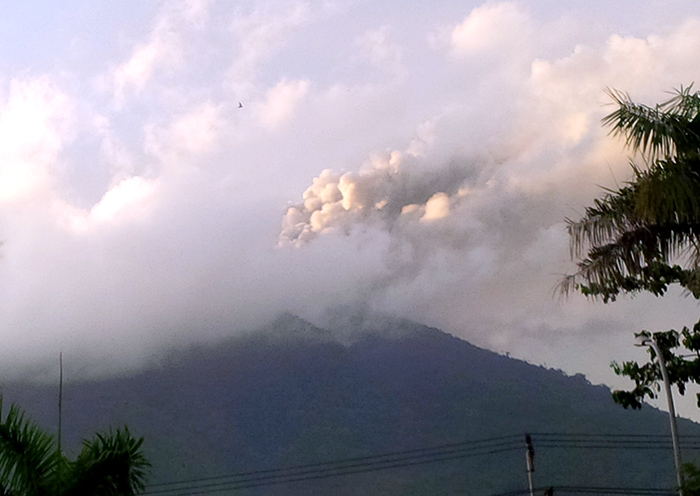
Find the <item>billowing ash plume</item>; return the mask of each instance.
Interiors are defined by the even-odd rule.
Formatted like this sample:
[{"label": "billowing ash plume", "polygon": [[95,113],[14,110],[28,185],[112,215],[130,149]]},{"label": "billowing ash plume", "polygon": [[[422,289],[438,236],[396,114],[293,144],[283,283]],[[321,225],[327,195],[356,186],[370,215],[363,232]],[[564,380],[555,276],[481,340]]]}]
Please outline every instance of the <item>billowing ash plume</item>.
[{"label": "billowing ash plume", "polygon": [[373,158],[357,172],[338,173],[328,169],[322,171],[303,194],[303,202],[289,207],[284,217],[280,239],[281,244],[290,243],[299,246],[311,240],[321,233],[333,231],[349,232],[355,226],[360,224],[388,229],[392,228],[400,218],[409,217],[420,222],[430,222],[445,218],[467,193],[466,182],[474,173],[465,165],[450,165],[438,171],[422,168],[418,157],[395,150]]}]

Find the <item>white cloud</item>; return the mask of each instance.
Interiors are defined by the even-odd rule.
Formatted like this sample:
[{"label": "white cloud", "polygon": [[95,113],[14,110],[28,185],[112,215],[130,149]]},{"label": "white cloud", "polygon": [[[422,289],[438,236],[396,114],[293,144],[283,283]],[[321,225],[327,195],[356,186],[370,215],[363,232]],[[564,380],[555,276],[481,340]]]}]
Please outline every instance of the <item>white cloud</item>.
[{"label": "white cloud", "polygon": [[450,209],[450,198],[445,192],[437,192],[425,203],[425,212],[421,218],[421,221],[431,221],[445,218],[449,215]]},{"label": "white cloud", "polygon": [[303,80],[298,80],[292,81],[282,80],[267,92],[265,100],[261,105],[258,112],[258,118],[262,126],[269,130],[273,130],[280,126],[286,121],[291,118],[295,110],[305,97],[309,89],[309,81]]},{"label": "white cloud", "polygon": [[236,100],[247,100],[250,96],[256,94],[255,85],[260,67],[264,60],[268,58],[282,45],[293,30],[309,21],[311,14],[308,3],[299,3],[281,13],[271,12],[264,9],[256,9],[250,14],[236,16],[230,30],[236,38],[236,49],[234,62],[228,70],[227,80],[231,92]]},{"label": "white cloud", "polygon": [[180,15],[187,21],[199,26],[203,25],[207,19],[211,3],[211,0],[185,0],[178,4],[175,5],[175,9],[180,11]]},{"label": "white cloud", "polygon": [[153,78],[158,69],[167,67],[172,68],[182,64],[182,58],[179,35],[174,31],[169,18],[164,18],[153,28],[148,41],[136,45],[127,61],[114,68],[111,73],[111,86],[116,105],[121,107],[128,96],[142,92]]},{"label": "white cloud", "polygon": [[194,106],[182,115],[174,115],[171,121],[165,126],[147,125],[145,129],[145,146],[147,153],[158,159],[161,166],[166,170],[173,171],[190,167],[198,167],[202,164],[195,158],[212,151],[216,146],[224,123],[221,113],[221,108],[209,102],[205,102]]},{"label": "white cloud", "polygon": [[133,174],[135,167],[133,154],[124,143],[120,140],[107,117],[103,115],[98,115],[94,117],[92,122],[94,130],[100,139],[100,156],[101,162],[107,170],[110,176],[116,180],[120,180]]},{"label": "white cloud", "polygon": [[183,149],[195,153],[201,153],[209,150],[216,141],[219,128],[222,125],[219,108],[209,103],[205,103],[191,112],[178,119],[172,126],[172,132],[171,141],[178,144]]},{"label": "white cloud", "polygon": [[128,96],[141,93],[153,79],[160,70],[170,71],[184,67],[187,50],[182,41],[184,31],[191,27],[203,28],[207,18],[210,4],[210,0],[175,0],[164,4],[146,42],[136,43],[128,60],[115,67],[108,76],[116,104],[119,108]]},{"label": "white cloud", "polygon": [[135,176],[121,181],[106,192],[99,202],[92,207],[87,213],[64,204],[63,208],[70,228],[78,232],[83,232],[105,223],[116,222],[128,222],[148,216],[149,211],[148,204],[155,192],[155,183],[141,177]]},{"label": "white cloud", "polygon": [[131,88],[136,92],[142,90],[151,78],[156,65],[166,57],[170,57],[175,50],[172,44],[167,43],[161,36],[156,35],[147,44],[141,45],[136,47],[129,60],[114,70],[114,94],[115,98],[118,102],[122,102],[125,97],[125,92]]},{"label": "white cloud", "polygon": [[529,45],[529,41],[532,34],[531,21],[528,15],[519,8],[518,4],[511,2],[503,2],[501,3],[488,3],[472,10],[468,17],[461,24],[454,28],[451,34],[451,41],[454,52],[459,55],[484,54],[491,54],[498,51],[521,49],[523,45]]},{"label": "white cloud", "polygon": [[52,177],[59,154],[72,134],[73,111],[69,98],[46,78],[36,79],[14,79],[10,82],[7,97],[2,102],[0,108],[0,201],[28,200],[51,193],[53,185]]},{"label": "white cloud", "polygon": [[362,54],[371,65],[386,72],[398,80],[403,79],[406,75],[406,70],[403,64],[403,52],[402,48],[399,44],[392,40],[390,27],[384,26],[375,30],[367,32],[361,37],[356,42]]}]

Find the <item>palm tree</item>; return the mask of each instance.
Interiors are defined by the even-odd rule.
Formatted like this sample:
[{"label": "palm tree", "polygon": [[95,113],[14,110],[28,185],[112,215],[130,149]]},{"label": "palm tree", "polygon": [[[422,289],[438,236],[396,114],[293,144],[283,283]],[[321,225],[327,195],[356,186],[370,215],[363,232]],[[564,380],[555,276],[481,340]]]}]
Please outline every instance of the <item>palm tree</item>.
[{"label": "palm tree", "polygon": [[632,162],[633,180],[617,190],[608,190],[603,197],[595,200],[579,221],[567,219],[572,258],[577,259],[578,271],[562,279],[559,288],[565,294],[577,289],[588,295],[613,301],[620,292],[634,293],[643,290],[662,295],[671,283],[678,283],[696,297],[700,299],[700,92],[692,92],[692,86],[678,89],[670,100],[652,107],[634,103],[627,93],[608,91],[618,108],[602,120],[611,129],[611,134],[623,136],[633,152],[641,155],[644,167]]},{"label": "palm tree", "polygon": [[[127,428],[96,435],[93,440],[84,441],[82,450],[75,461],[71,461],[57,450],[53,437],[39,429],[37,425],[26,418],[24,413],[16,405],[12,405],[4,421],[0,420],[0,496],[74,496],[90,494],[96,496],[132,496],[144,490],[146,476],[150,465],[141,451],[143,438],[137,439],[132,436]],[[2,409],[2,400],[0,396],[0,418]]]},{"label": "palm tree", "polygon": [[32,423],[26,420],[23,412],[13,405],[4,421],[0,423],[0,494],[7,495],[48,495],[52,493],[53,488],[60,465],[52,437],[39,429]]}]

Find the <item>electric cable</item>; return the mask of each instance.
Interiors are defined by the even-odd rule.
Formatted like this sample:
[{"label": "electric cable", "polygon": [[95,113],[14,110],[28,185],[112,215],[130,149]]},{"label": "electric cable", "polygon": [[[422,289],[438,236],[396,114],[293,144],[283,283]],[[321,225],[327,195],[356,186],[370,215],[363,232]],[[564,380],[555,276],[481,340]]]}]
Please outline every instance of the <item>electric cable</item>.
[{"label": "electric cable", "polygon": [[[511,435],[491,438],[438,445],[365,456],[273,469],[259,470],[155,484],[149,486],[143,495],[175,496],[196,495],[232,490],[329,478],[467,458],[523,449],[522,435]],[[630,450],[672,449],[667,436],[651,434],[602,434],[541,432],[531,434],[536,447],[552,449],[611,449]],[[700,449],[700,436],[681,436],[685,441],[682,449]],[[589,493],[610,488],[576,488]],[[653,492],[645,493],[632,493],[618,492],[610,494],[662,494]],[[573,486],[561,486],[558,491],[573,490]],[[623,487],[614,490],[628,490]]]},{"label": "electric cable", "polygon": [[[521,443],[516,441],[519,436],[508,436],[469,443],[454,443],[447,445],[409,450],[364,457],[358,457],[341,460],[276,469],[237,473],[223,476],[165,483],[150,486],[144,494],[157,494],[164,495],[185,494],[175,491],[198,489],[223,490],[317,479],[432,463],[516,450],[521,448]],[[203,494],[189,492],[186,494]],[[464,446],[468,444],[477,446]]]}]

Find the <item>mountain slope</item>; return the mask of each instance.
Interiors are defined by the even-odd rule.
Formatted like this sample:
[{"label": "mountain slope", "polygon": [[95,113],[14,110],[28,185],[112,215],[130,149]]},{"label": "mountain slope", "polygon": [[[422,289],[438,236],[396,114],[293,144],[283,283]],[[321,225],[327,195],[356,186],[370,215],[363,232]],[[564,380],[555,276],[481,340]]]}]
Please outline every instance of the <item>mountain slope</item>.
[{"label": "mountain slope", "polygon": [[[389,452],[403,452],[397,465],[435,460],[431,453],[413,450],[471,440],[492,440],[456,447],[469,450],[445,455],[461,458],[342,476],[238,490],[235,494],[458,494],[492,494],[526,488],[524,433],[532,433],[536,454],[536,484],[568,486],[673,487],[674,476],[670,449],[623,449],[609,437],[603,440],[607,448],[572,448],[571,437],[550,437],[550,433],[661,435],[660,442],[668,441],[668,415],[649,407],[633,413],[613,404],[608,389],[591,385],[581,376],[572,377],[487,351],[434,329],[406,321],[390,321],[349,331],[328,331],[287,315],[269,327],[210,347],[204,346],[174,353],[159,366],[132,376],[92,382],[71,382],[64,387],[64,435],[66,450],[77,450],[79,440],[100,429],[127,424],[135,434],[146,436],[145,446],[154,465],[152,482],[161,495],[192,494],[175,486],[156,486],[160,483],[354,458],[370,457]],[[4,384],[5,399],[19,402],[32,417],[53,430],[55,425],[56,389],[24,384]],[[354,471],[377,467],[375,457],[353,462]],[[698,426],[687,421],[681,422],[681,434],[700,435]],[[305,477],[324,475],[309,468]],[[226,485],[211,487],[229,495]]]}]

